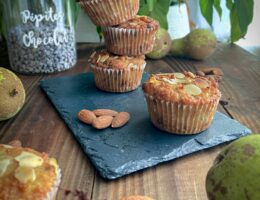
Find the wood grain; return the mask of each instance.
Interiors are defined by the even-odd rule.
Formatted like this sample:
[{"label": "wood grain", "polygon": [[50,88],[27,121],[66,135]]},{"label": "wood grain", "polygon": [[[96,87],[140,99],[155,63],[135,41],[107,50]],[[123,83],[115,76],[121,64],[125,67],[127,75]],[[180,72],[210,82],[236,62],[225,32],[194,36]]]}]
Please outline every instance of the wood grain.
[{"label": "wood grain", "polygon": [[[78,62],[76,66],[70,70],[58,74],[33,76],[19,75],[26,89],[27,95],[26,104],[20,113],[15,117],[7,121],[0,122],[0,143],[7,143],[13,139],[17,139],[21,140],[24,146],[34,148],[40,151],[44,151],[57,158],[62,170],[63,177],[60,189],[58,195],[58,200],[77,199],[74,195],[65,195],[65,190],[69,190],[74,191],[79,190],[85,192],[87,199],[98,200],[118,200],[124,196],[137,194],[149,196],[157,200],[206,200],[205,181],[206,174],[218,152],[221,150],[224,145],[208,150],[203,151],[132,174],[114,181],[109,181],[105,180],[100,177],[71,134],[69,130],[61,119],[48,99],[44,94],[39,87],[39,81],[48,78],[73,74],[89,71],[87,60],[94,48],[98,46],[97,44],[78,44]],[[229,103],[226,107],[219,106],[218,110],[239,121],[250,128],[255,132],[260,132],[260,62],[258,58],[248,53],[237,46],[224,45],[220,44],[215,54],[204,62],[198,61],[175,58],[168,56],[161,60],[147,60],[147,64],[146,71],[150,73],[170,72],[187,70],[195,72],[200,66],[207,66],[220,67],[224,72],[224,78],[221,84],[221,90],[223,94],[223,98],[228,99]]]}]

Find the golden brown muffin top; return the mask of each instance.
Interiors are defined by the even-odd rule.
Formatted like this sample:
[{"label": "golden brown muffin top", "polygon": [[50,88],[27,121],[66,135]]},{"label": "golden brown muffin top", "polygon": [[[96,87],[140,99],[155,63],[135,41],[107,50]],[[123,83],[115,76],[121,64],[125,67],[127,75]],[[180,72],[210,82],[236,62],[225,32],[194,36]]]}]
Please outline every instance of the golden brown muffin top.
[{"label": "golden brown muffin top", "polygon": [[190,72],[185,72],[183,73],[177,73],[161,74],[151,75],[149,79],[143,84],[143,89],[145,94],[151,96],[155,97],[156,99],[185,104],[201,104],[208,103],[211,101],[219,99],[221,95],[221,93],[218,88],[218,83],[213,79],[196,75]]},{"label": "golden brown muffin top", "polygon": [[135,16],[135,17],[129,20],[128,21],[118,25],[117,25],[113,27],[128,29],[158,29],[159,27],[159,23],[155,20],[147,16]]},{"label": "golden brown muffin top", "polygon": [[48,193],[52,188],[57,180],[58,171],[58,167],[57,163],[55,159],[49,159],[48,155],[44,153],[40,153],[28,148],[16,147],[5,145],[0,145],[0,199],[3,200],[17,199],[22,200],[41,200],[46,198]]},{"label": "golden brown muffin top", "polygon": [[94,65],[99,67],[106,68],[120,69],[137,68],[142,67],[145,63],[145,56],[143,55],[133,57],[125,56],[121,56],[110,53],[105,50],[100,50],[102,51],[94,52],[93,52],[89,59],[89,62]]}]

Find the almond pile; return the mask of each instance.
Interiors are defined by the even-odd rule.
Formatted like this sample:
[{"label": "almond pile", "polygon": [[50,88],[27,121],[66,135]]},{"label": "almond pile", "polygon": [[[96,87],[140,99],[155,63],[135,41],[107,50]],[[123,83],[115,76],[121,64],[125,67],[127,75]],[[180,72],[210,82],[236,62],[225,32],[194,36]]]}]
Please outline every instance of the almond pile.
[{"label": "almond pile", "polygon": [[214,79],[219,82],[223,79],[222,78],[224,75],[223,71],[219,68],[213,67],[200,67],[198,71],[196,73],[197,75],[210,77]]},{"label": "almond pile", "polygon": [[119,128],[123,126],[128,122],[130,118],[130,114],[127,112],[118,112],[113,110],[107,109],[97,109],[92,111],[84,109],[78,113],[78,119],[83,122],[97,129],[103,129],[107,128],[111,126],[113,128]]}]

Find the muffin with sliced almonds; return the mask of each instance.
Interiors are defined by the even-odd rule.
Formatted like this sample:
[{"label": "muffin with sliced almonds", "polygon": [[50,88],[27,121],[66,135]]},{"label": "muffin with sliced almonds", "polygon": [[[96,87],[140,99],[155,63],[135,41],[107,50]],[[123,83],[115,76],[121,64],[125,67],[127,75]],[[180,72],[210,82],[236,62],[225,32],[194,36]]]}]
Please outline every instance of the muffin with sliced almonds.
[{"label": "muffin with sliced almonds", "polygon": [[56,160],[53,158],[49,158],[47,154],[38,152],[28,148],[16,147],[5,145],[0,145],[0,200],[7,200],[15,199],[24,200],[54,200],[56,195],[57,190],[61,179],[61,173]]},{"label": "muffin with sliced almonds", "polygon": [[143,55],[148,53],[152,51],[155,40],[155,36],[158,29],[160,25],[157,21],[152,18],[145,16],[136,16],[131,19],[123,23],[114,26],[102,27],[102,29],[104,36],[106,46],[109,52],[120,55],[125,55],[132,56]]},{"label": "muffin with sliced almonds", "polygon": [[175,73],[151,75],[149,79],[143,84],[143,89],[146,99],[151,120],[156,127],[162,130],[170,133],[187,135],[200,133],[209,127],[216,111],[221,95],[218,85],[216,80],[196,75],[190,72],[186,72],[182,73]]},{"label": "muffin with sliced almonds", "polygon": [[99,50],[101,51],[96,51],[91,54],[89,61],[90,65],[94,73],[95,83],[97,87],[101,90],[109,92],[118,92],[116,93],[128,92],[136,89],[140,85],[144,69],[146,64],[144,55],[138,56],[121,56],[110,53],[106,50]]}]

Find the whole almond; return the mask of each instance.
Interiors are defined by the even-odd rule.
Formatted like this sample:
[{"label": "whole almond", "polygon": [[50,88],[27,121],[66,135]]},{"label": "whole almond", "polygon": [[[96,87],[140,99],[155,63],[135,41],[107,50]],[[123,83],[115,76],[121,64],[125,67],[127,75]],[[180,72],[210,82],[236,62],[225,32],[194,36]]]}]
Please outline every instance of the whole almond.
[{"label": "whole almond", "polygon": [[119,113],[118,112],[110,109],[97,109],[92,112],[98,117],[101,116],[110,116],[114,117],[115,116]]},{"label": "whole almond", "polygon": [[201,71],[197,71],[196,74],[200,76],[203,76],[204,78],[205,74],[205,73]]},{"label": "whole almond", "polygon": [[93,120],[96,119],[96,116],[92,111],[84,109],[82,110],[78,113],[78,119],[83,122],[87,124],[92,124]]},{"label": "whole almond", "polygon": [[108,115],[104,115],[99,117],[98,117],[95,119],[94,120],[92,124],[93,127],[97,129],[104,129],[110,126],[112,122],[113,118],[113,117]]},{"label": "whole almond", "polygon": [[223,71],[219,68],[215,68],[214,70],[213,68],[213,74],[219,76],[223,76],[224,75]]},{"label": "whole almond", "polygon": [[12,141],[7,144],[14,147],[22,147],[22,144],[20,140],[12,140]]},{"label": "whole almond", "polygon": [[128,122],[130,118],[130,114],[126,112],[120,112],[119,114],[115,116],[112,122],[112,128],[118,128],[123,126]]}]

